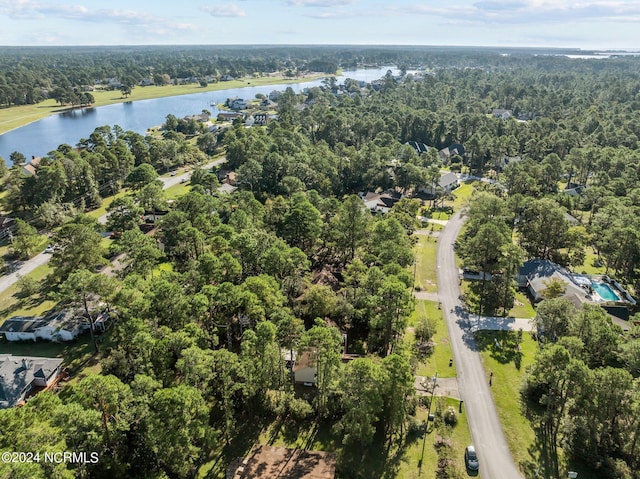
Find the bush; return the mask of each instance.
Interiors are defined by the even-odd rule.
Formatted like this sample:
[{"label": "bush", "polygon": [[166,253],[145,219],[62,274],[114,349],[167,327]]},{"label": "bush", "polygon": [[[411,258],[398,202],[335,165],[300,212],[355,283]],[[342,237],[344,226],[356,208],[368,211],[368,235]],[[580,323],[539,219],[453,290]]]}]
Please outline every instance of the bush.
[{"label": "bush", "polygon": [[458,418],[457,413],[454,407],[453,406],[449,406],[446,410],[444,414],[444,423],[450,426],[454,426],[457,424]]}]

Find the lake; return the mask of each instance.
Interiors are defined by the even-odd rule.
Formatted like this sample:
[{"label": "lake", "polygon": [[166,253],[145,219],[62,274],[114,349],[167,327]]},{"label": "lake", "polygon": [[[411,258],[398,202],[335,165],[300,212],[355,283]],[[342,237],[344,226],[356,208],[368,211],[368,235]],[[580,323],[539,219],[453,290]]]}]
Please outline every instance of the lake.
[{"label": "lake", "polygon": [[[0,155],[8,164],[10,154],[15,151],[21,152],[28,158],[45,155],[62,144],[76,145],[81,138],[87,138],[97,127],[118,125],[124,129],[136,132],[144,135],[148,128],[162,124],[169,113],[179,118],[199,113],[204,109],[214,112],[215,108],[210,105],[224,103],[227,98],[239,97],[252,100],[258,92],[267,95],[274,90],[284,90],[289,86],[297,93],[308,87],[321,85],[322,79],[308,82],[293,84],[278,84],[255,87],[246,87],[128,102],[93,108],[77,109],[50,116],[0,135]],[[399,71],[392,66],[374,69],[363,69],[345,72],[336,79],[341,82],[348,78],[370,82],[383,76],[390,68],[395,74]]]}]

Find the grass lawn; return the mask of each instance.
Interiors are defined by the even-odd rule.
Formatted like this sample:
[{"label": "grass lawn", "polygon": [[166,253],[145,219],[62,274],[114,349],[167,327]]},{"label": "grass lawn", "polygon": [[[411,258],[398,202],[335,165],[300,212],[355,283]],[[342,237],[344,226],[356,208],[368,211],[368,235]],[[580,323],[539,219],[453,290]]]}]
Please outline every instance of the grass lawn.
[{"label": "grass lawn", "polygon": [[585,247],[585,260],[583,265],[571,268],[573,271],[577,273],[595,275],[601,274],[605,274],[606,268],[604,265],[600,266],[596,266],[597,264],[598,256],[595,252],[592,247]]},{"label": "grass lawn", "polygon": [[518,318],[531,318],[535,317],[535,311],[531,303],[527,297],[523,292],[516,292],[514,306],[509,312],[508,316]]},{"label": "grass lawn", "polygon": [[[45,293],[38,293],[29,298],[19,298],[19,287],[17,283],[0,293],[0,325],[7,317],[23,315],[25,316],[40,315],[49,310],[55,305],[55,301],[46,298]],[[50,265],[46,264],[37,268],[26,276],[41,282],[51,271]]]},{"label": "grass lawn", "polygon": [[450,217],[451,215],[443,211],[436,211],[432,213],[431,217],[432,219],[443,220],[447,221]]},{"label": "grass lawn", "polygon": [[452,193],[455,198],[453,202],[448,202],[449,205],[453,207],[454,211],[456,212],[468,205],[467,204],[475,189],[475,184],[479,183],[477,180],[473,180],[462,183],[460,187],[456,188]]},{"label": "grass lawn", "polygon": [[[258,86],[274,84],[290,84],[310,81],[327,76],[326,74],[318,74],[318,75],[296,78],[273,77],[247,78],[225,82],[214,83],[202,88],[199,84],[134,87],[128,97],[124,98],[118,90],[113,91],[99,90],[91,92],[95,99],[94,107],[98,107],[118,103],[164,97],[198,93],[250,86]],[[8,108],[0,109],[0,134],[57,113],[70,109],[66,106],[62,108],[53,98],[34,105],[25,105]]]},{"label": "grass lawn", "polygon": [[124,197],[130,194],[130,191],[126,189],[123,189],[115,195],[103,198],[102,203],[100,207],[87,213],[87,215],[96,219],[103,215],[107,214],[107,209],[114,200],[118,198]]},{"label": "grass lawn", "polygon": [[[535,431],[530,422],[523,414],[520,399],[520,386],[524,377],[526,368],[533,363],[538,346],[528,333],[524,333],[521,347],[522,357],[519,369],[516,365],[515,332],[499,331],[484,331],[475,333],[487,379],[492,371],[493,378],[491,391],[510,450],[516,463],[527,479],[541,478],[552,479],[552,476],[541,467],[539,476],[536,476],[536,470],[544,461],[540,442]],[[599,477],[578,463],[567,463],[560,450],[560,469],[578,471],[580,479],[596,479]],[[501,347],[496,346],[495,339]]]},{"label": "grass lawn", "polygon": [[175,199],[187,193],[191,190],[191,185],[189,181],[185,183],[180,183],[164,190],[166,200]]},{"label": "grass lawn", "polygon": [[417,235],[418,241],[413,249],[415,260],[416,258],[415,273],[416,273],[415,280],[416,288],[420,288],[421,291],[432,292],[437,292],[437,267],[436,263],[437,257],[437,238],[425,235]]},{"label": "grass lawn", "polygon": [[[448,332],[442,311],[438,308],[438,302],[422,300],[418,300],[414,311],[409,319],[409,326],[415,326],[420,318],[427,317],[435,319],[435,330],[433,334],[434,350],[433,354],[417,364],[416,375],[430,377],[434,376],[437,371],[439,377],[454,377],[457,375],[455,364],[449,367],[449,360],[453,357]],[[411,349],[414,339],[414,334],[410,332],[405,335],[405,344]]]},{"label": "grass lawn", "polygon": [[[491,390],[505,435],[515,462],[522,471],[529,471],[533,466],[537,467],[537,457],[533,457],[529,449],[535,444],[536,435],[528,420],[522,415],[521,410],[519,389],[525,372],[525,368],[533,362],[537,345],[528,333],[523,333],[523,341],[521,345],[522,358],[520,368],[515,367],[515,332],[499,331],[483,331],[476,334],[477,342],[481,355],[485,372],[489,377],[489,372],[493,372],[492,386]],[[502,345],[502,350],[496,346],[495,339]]]}]

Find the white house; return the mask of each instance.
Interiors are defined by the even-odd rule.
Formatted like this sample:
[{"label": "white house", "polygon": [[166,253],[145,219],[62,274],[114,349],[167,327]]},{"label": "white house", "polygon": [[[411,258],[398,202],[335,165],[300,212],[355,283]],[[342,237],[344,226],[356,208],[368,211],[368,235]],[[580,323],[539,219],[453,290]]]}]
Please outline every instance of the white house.
[{"label": "white house", "polygon": [[512,110],[504,109],[493,109],[491,114],[497,118],[505,120],[511,117],[513,114]]},{"label": "white house", "polygon": [[7,319],[0,327],[0,333],[4,335],[7,341],[35,341],[39,339],[51,341],[70,341],[74,339],[85,330],[89,328],[88,322],[83,318],[72,311],[64,311],[60,312],[56,312],[45,317],[30,317],[18,316]]},{"label": "white house", "polygon": [[70,341],[74,339],[85,329],[89,327],[88,323],[71,311],[62,311],[50,316],[46,318],[46,324],[36,328],[35,334],[37,338],[50,341]]},{"label": "white house", "polygon": [[404,195],[394,190],[388,190],[383,192],[361,192],[359,195],[363,201],[367,209],[374,213],[387,214],[396,202],[403,198]]},{"label": "white house", "polygon": [[4,335],[7,341],[36,341],[37,337],[36,332],[39,327],[46,325],[47,322],[41,317],[35,317],[15,316],[4,321],[0,327],[0,333]]},{"label": "white house", "polygon": [[435,195],[439,188],[444,192],[450,192],[454,189],[459,185],[458,178],[456,174],[452,172],[441,172],[441,176],[438,181],[438,185],[431,185],[423,188],[418,191],[430,195]]}]

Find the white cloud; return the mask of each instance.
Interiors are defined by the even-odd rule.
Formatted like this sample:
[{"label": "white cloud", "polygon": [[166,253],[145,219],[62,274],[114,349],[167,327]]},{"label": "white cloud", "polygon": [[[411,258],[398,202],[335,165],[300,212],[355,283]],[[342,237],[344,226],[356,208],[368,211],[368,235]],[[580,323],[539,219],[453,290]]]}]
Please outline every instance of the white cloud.
[{"label": "white cloud", "polygon": [[210,15],[218,17],[242,17],[246,16],[245,11],[235,5],[229,4],[224,5],[213,6],[205,7],[201,8],[210,14]]},{"label": "white cloud", "polygon": [[523,24],[574,23],[584,21],[640,21],[640,2],[635,0],[479,0],[471,4],[456,0],[445,5],[439,2],[430,1],[420,4],[407,4],[388,8],[390,13],[401,14],[417,14],[438,17],[445,23],[456,24],[470,24],[481,25],[489,23],[500,24]]},{"label": "white cloud", "polygon": [[173,28],[179,25],[169,19],[145,12],[117,9],[99,9],[91,10],[81,5],[68,5],[56,3],[27,0],[8,1],[0,1],[0,13],[15,19],[30,19],[57,18],[70,20],[130,25],[164,24]]},{"label": "white cloud", "polygon": [[302,7],[322,7],[324,8],[348,5],[354,3],[355,0],[287,0],[287,5],[291,6]]}]

